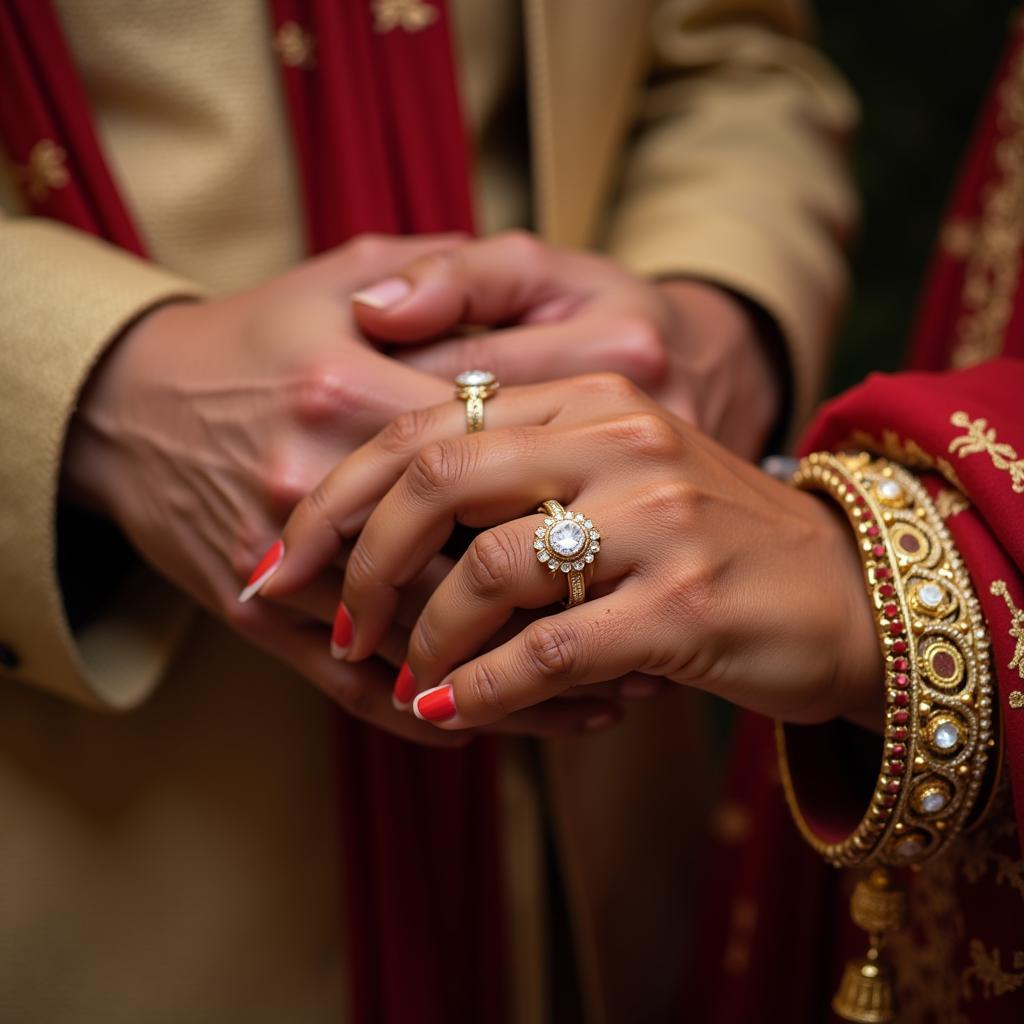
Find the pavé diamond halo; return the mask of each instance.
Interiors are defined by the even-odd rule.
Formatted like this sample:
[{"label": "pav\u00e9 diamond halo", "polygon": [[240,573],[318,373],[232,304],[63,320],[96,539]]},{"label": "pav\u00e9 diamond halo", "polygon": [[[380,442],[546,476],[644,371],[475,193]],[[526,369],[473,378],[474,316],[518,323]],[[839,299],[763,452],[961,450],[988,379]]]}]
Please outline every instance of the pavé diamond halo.
[{"label": "pav\u00e9 diamond halo", "polygon": [[546,514],[543,525],[537,528],[534,544],[537,559],[553,574],[560,572],[567,575],[569,589],[568,606],[573,606],[582,602],[585,598],[584,572],[594,561],[601,548],[601,537],[592,520],[583,513],[564,509],[559,502],[550,499],[537,510]]}]

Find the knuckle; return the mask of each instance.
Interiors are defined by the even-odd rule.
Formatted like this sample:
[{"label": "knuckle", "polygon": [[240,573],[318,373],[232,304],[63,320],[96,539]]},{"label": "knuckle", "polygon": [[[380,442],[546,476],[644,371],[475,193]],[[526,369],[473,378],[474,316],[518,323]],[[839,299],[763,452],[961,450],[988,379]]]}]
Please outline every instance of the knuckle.
[{"label": "knuckle", "polygon": [[262,479],[262,489],[265,499],[270,507],[280,509],[292,509],[303,501],[310,490],[309,482],[303,479],[301,474],[297,469],[287,466],[281,466],[267,472]]},{"label": "knuckle", "polygon": [[466,444],[455,441],[439,441],[434,442],[420,450],[410,465],[406,475],[408,488],[414,497],[421,500],[430,500],[436,498],[437,494],[456,484],[465,471],[467,459]]},{"label": "knuckle", "polygon": [[665,417],[654,411],[634,412],[610,421],[605,426],[610,441],[619,447],[627,449],[630,455],[661,461],[674,460],[681,454],[681,439],[678,433]]},{"label": "knuckle", "polygon": [[[366,544],[358,541],[350,553],[346,567],[345,582],[346,589],[351,588],[357,591],[363,590],[377,574],[377,566]],[[351,604],[350,600],[346,602]]]},{"label": "knuckle", "polygon": [[403,455],[414,449],[422,446],[423,440],[435,419],[435,411],[431,409],[415,409],[402,413],[387,424],[378,436],[377,442],[381,449],[390,454]]},{"label": "knuckle", "polygon": [[587,375],[581,379],[582,384],[593,397],[595,401],[607,406],[631,406],[646,402],[646,398],[637,386],[626,377],[620,374],[607,372]]},{"label": "knuckle", "polygon": [[492,529],[477,536],[466,551],[465,566],[471,587],[475,592],[486,595],[492,595],[506,590],[511,580],[516,579],[519,560],[518,546],[508,530]]},{"label": "knuckle", "polygon": [[499,242],[512,259],[535,262],[547,254],[547,245],[536,234],[520,229],[512,229],[501,233],[498,237]]},{"label": "knuckle", "polygon": [[617,332],[622,348],[622,353],[633,373],[640,379],[646,382],[658,380],[665,374],[668,364],[668,354],[663,333],[658,325],[650,317],[634,314],[622,318],[619,323]]},{"label": "knuckle", "polygon": [[686,532],[693,533],[697,528],[702,500],[700,490],[681,480],[671,480],[644,489],[638,496],[635,514],[655,520],[672,533]]},{"label": "knuckle", "polygon": [[581,658],[579,641],[575,633],[560,623],[557,617],[532,624],[526,631],[524,637],[525,651],[532,671],[541,678],[557,679],[571,676],[579,669]]},{"label": "knuckle", "polygon": [[712,611],[717,592],[716,581],[718,574],[711,563],[703,561],[689,564],[684,571],[674,573],[666,585],[665,604],[675,620],[684,617],[691,629],[709,641],[707,626],[714,622]]},{"label": "knuckle", "polygon": [[335,422],[356,410],[357,400],[343,367],[330,361],[312,366],[301,373],[293,391],[292,405],[295,416],[302,423],[312,425]]},{"label": "knuckle", "polygon": [[408,662],[414,669],[418,666],[432,666],[438,663],[441,653],[441,645],[434,622],[429,613],[423,613],[417,623],[410,637],[408,651]]},{"label": "knuckle", "polygon": [[471,701],[495,719],[505,717],[509,711],[497,676],[485,660],[479,660],[472,666],[467,682],[467,691]]},{"label": "knuckle", "polygon": [[349,241],[343,248],[352,259],[361,263],[376,263],[381,259],[390,240],[386,236],[379,233],[368,232],[357,236]]}]

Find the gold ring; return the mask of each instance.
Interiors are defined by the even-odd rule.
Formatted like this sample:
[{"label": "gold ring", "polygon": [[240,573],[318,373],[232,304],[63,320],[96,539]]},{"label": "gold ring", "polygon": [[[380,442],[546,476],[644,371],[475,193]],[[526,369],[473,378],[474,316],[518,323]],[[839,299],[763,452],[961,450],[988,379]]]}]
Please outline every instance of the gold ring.
[{"label": "gold ring", "polygon": [[543,525],[537,528],[534,546],[538,560],[553,574],[560,572],[566,575],[568,586],[567,608],[581,604],[585,599],[585,571],[594,561],[600,550],[601,535],[590,518],[581,512],[567,511],[557,500],[547,500],[537,509],[546,515]]},{"label": "gold ring", "polygon": [[456,399],[466,402],[466,432],[471,434],[484,429],[484,402],[495,394],[500,386],[492,372],[481,370],[469,370],[461,373],[454,379]]}]

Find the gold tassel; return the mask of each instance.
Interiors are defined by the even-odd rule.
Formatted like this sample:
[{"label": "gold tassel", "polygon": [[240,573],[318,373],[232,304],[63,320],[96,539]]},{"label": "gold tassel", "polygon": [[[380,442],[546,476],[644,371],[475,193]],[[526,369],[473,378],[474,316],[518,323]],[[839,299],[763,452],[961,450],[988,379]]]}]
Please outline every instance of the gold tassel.
[{"label": "gold tassel", "polygon": [[898,1009],[892,968],[882,951],[887,933],[900,928],[907,922],[907,894],[886,868],[876,868],[858,882],[851,897],[851,917],[857,925],[868,933],[869,947],[865,957],[852,960],[847,964],[838,990],[832,1001],[832,1009],[842,1020],[863,1024],[890,1024],[897,1019]]}]

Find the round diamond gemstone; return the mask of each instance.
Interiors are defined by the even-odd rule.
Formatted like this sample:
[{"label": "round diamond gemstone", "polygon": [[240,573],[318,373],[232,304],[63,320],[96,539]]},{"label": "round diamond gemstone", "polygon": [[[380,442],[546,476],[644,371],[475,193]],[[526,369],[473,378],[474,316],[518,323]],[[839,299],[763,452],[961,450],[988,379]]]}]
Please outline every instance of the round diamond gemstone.
[{"label": "round diamond gemstone", "polygon": [[909,836],[896,844],[895,851],[900,857],[907,858],[911,858],[921,852],[923,845],[920,839],[915,836]]},{"label": "round diamond gemstone", "polygon": [[534,543],[534,548],[538,550],[542,550],[544,546],[544,541],[538,538]]},{"label": "round diamond gemstone", "polygon": [[457,385],[466,387],[473,386],[485,386],[493,384],[495,380],[494,374],[486,370],[475,369],[462,372],[454,379]]},{"label": "round diamond gemstone", "polygon": [[933,582],[930,582],[923,585],[918,589],[917,596],[922,605],[930,609],[938,608],[943,602],[944,596],[944,592],[941,586]]},{"label": "round diamond gemstone", "polygon": [[537,556],[540,562],[546,562],[550,557],[549,553],[545,550],[540,550]]},{"label": "round diamond gemstone", "polygon": [[572,569],[572,565],[567,562],[561,564],[560,568],[563,573],[569,573]]},{"label": "round diamond gemstone", "polygon": [[573,568],[578,571],[583,571],[585,563],[581,560],[578,560],[573,563]]},{"label": "round diamond gemstone", "polygon": [[593,563],[594,559],[594,554],[588,553],[584,559],[585,563],[589,564]]},{"label": "round diamond gemstone", "polygon": [[587,539],[585,532],[574,520],[565,519],[552,527],[548,536],[548,543],[550,548],[563,557],[573,557],[582,551],[586,545]]},{"label": "round diamond gemstone", "polygon": [[543,527],[539,527],[535,530],[535,534],[539,537],[544,538],[546,531]]},{"label": "round diamond gemstone", "polygon": [[878,494],[884,499],[890,501],[895,501],[902,498],[902,490],[900,486],[896,481],[887,479],[880,482],[877,487]]},{"label": "round diamond gemstone", "polygon": [[560,564],[557,560],[552,558],[548,563],[548,567],[552,572],[556,571],[560,568]]},{"label": "round diamond gemstone", "polygon": [[960,743],[960,730],[953,722],[945,721],[936,726],[932,734],[933,745],[940,750],[946,751],[954,749]]},{"label": "round diamond gemstone", "polygon": [[936,789],[927,792],[921,797],[920,804],[922,810],[928,814],[935,814],[942,810],[946,805],[947,800],[945,794]]}]

